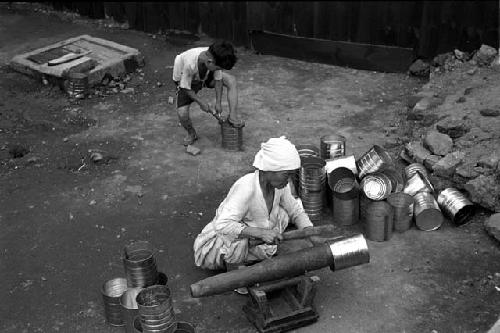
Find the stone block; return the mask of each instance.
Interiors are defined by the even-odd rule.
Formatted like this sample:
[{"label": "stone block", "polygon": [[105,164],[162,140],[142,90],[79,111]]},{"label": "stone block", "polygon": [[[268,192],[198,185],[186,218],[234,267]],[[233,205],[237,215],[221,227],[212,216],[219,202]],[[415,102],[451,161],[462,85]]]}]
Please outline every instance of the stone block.
[{"label": "stone block", "polygon": [[462,152],[454,152],[448,154],[437,162],[434,166],[432,170],[436,175],[444,177],[448,177],[452,176],[458,166],[463,160],[466,155]]},{"label": "stone block", "polygon": [[427,169],[432,170],[434,165],[438,163],[439,159],[440,161],[442,157],[437,155],[429,155],[424,161],[424,165]]},{"label": "stone block", "polygon": [[462,136],[470,130],[470,126],[467,120],[450,117],[447,117],[437,122],[436,127],[438,131],[449,136],[454,139]]},{"label": "stone block", "polygon": [[[500,213],[498,213],[490,216],[484,223],[485,230],[492,236],[498,240],[496,241],[500,241]],[[499,327],[499,333],[500,331],[500,325]]]},{"label": "stone block", "polygon": [[453,145],[453,140],[446,134],[441,133],[437,131],[430,131],[425,134],[424,140],[424,147],[428,149],[432,154],[443,156],[451,152]]},{"label": "stone block", "polygon": [[416,162],[423,164],[426,158],[431,155],[431,152],[430,152],[424,147],[420,141],[414,141],[407,143],[405,146],[405,150],[409,157],[413,159]]},{"label": "stone block", "polygon": [[500,185],[497,184],[496,178],[492,175],[490,176],[480,175],[480,176],[467,182],[464,186],[464,188],[469,195],[469,199],[473,202],[485,208],[496,212],[500,212]]}]

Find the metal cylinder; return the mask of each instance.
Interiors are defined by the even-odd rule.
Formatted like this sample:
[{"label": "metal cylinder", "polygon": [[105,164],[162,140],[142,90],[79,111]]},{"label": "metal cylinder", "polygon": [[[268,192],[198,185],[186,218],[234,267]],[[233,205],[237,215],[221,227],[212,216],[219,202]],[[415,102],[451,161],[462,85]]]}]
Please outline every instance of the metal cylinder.
[{"label": "metal cylinder", "polygon": [[337,157],[333,159],[325,160],[326,163],[325,168],[327,175],[337,168],[341,167],[345,167],[352,171],[355,176],[358,172],[354,155],[351,155],[347,156]]},{"label": "metal cylinder", "polygon": [[[298,152],[301,159],[303,158],[310,157],[319,157],[320,155],[320,151],[318,147],[314,145],[310,144],[298,144],[300,145],[295,145],[295,147]],[[298,196],[300,192],[300,184],[299,180],[300,174],[300,168],[299,168],[291,176],[295,189],[295,191],[296,189]]]},{"label": "metal cylinder", "polygon": [[312,221],[319,221],[321,218],[321,214],[326,197],[325,192],[326,177],[325,166],[325,161],[318,157],[306,157],[301,159],[301,165],[299,177],[300,191],[300,198],[301,198],[304,210]]},{"label": "metal cylinder", "polygon": [[393,166],[393,162],[391,157],[388,152],[378,145],[375,145],[363,155],[356,161],[357,169],[358,167],[359,178],[362,179],[365,175],[379,171],[389,167]]},{"label": "metal cylinder", "polygon": [[364,193],[369,199],[376,200],[382,200],[389,196],[392,191],[392,185],[391,181],[389,177],[383,173],[377,172],[378,173],[369,174],[362,179],[360,185]]},{"label": "metal cylinder", "polygon": [[438,205],[432,194],[428,192],[420,192],[414,195],[414,211],[415,221],[417,226],[420,230],[427,231],[432,231],[438,229],[441,225],[443,221],[443,217]]},{"label": "metal cylinder", "polygon": [[359,196],[359,221],[362,223],[366,223],[366,218],[369,212],[367,209],[369,205],[373,202],[377,202],[376,201],[369,198],[365,195],[363,191],[360,191]]},{"label": "metal cylinder", "polygon": [[154,255],[155,250],[149,242],[145,241],[138,241],[130,244],[125,247],[123,252],[123,263],[129,286],[134,287],[147,287],[156,284],[158,281],[158,274],[157,267]]},{"label": "metal cylinder", "polygon": [[387,202],[393,207],[394,217],[394,230],[398,232],[402,232],[406,231],[410,229],[412,224],[414,205],[414,201],[413,197],[405,193],[402,192],[393,193],[387,197]]},{"label": "metal cylinder", "polygon": [[418,170],[416,170],[412,177],[407,180],[404,188],[403,192],[413,196],[420,192],[428,192],[433,193],[434,189],[428,178],[424,174]]},{"label": "metal cylinder", "polygon": [[227,121],[221,121],[220,124],[221,128],[222,144],[222,148],[229,151],[243,151],[243,129],[244,125],[236,127]]},{"label": "metal cylinder", "polygon": [[126,292],[127,288],[127,280],[124,278],[115,278],[105,282],[101,289],[101,293],[103,298],[105,315],[106,320],[110,325],[115,326],[123,326],[124,324],[122,312],[122,307],[120,303],[120,299],[122,295]]},{"label": "metal cylinder", "polygon": [[83,73],[74,72],[67,74],[67,92],[70,97],[77,99],[81,99],[85,98],[88,94],[89,90],[89,86],[88,75]]},{"label": "metal cylinder", "polygon": [[370,203],[367,207],[367,213],[365,227],[365,235],[369,240],[376,241],[380,242],[389,240],[392,236],[393,226],[393,213],[392,208],[387,202],[383,201],[377,201]]},{"label": "metal cylinder", "polygon": [[190,323],[181,321],[178,321],[176,324],[175,333],[194,333],[196,332],[194,327]]},{"label": "metal cylinder", "polygon": [[332,204],[333,222],[342,225],[353,225],[359,221],[359,187],[354,174],[349,168],[341,167],[336,169],[329,174],[329,186],[332,191]]},{"label": "metal cylinder", "polygon": [[175,328],[175,314],[173,308],[170,290],[167,286],[155,285],[143,289],[137,296],[138,311],[140,316],[142,329],[144,333],[163,332],[172,332]]},{"label": "metal cylinder", "polygon": [[135,317],[139,314],[138,311],[138,306],[136,301],[136,297],[143,288],[138,287],[136,288],[130,288],[125,291],[120,298],[120,303],[122,307],[122,316],[125,327],[125,333],[135,333],[134,322]]},{"label": "metal cylinder", "polygon": [[408,180],[415,174],[417,170],[421,172],[424,176],[428,178],[428,174],[427,170],[424,165],[423,165],[420,163],[412,163],[405,167],[404,172],[406,181],[407,180]]},{"label": "metal cylinder", "polygon": [[345,144],[346,140],[344,136],[340,135],[325,135],[320,138],[320,157],[326,160],[329,159],[333,159],[337,157],[345,156]]},{"label": "metal cylinder", "polygon": [[461,192],[454,188],[447,188],[440,192],[437,200],[438,204],[442,210],[450,219],[455,225],[459,226],[465,224],[474,213],[475,209],[473,203],[466,198]]}]

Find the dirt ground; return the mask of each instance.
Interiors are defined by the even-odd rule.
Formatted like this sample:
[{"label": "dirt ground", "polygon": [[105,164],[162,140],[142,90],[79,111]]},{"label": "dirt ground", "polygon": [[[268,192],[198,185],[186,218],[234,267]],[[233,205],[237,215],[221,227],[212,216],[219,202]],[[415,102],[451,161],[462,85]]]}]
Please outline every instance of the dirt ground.
[{"label": "dirt ground", "polygon": [[[181,144],[184,135],[168,97],[173,95],[171,74],[174,56],[192,45],[206,45],[208,39],[189,45],[175,45],[141,32],[104,27],[86,20],[68,21],[52,14],[8,9],[5,4],[0,6],[0,246],[1,281],[0,328],[1,332],[122,332],[105,324],[100,287],[108,279],[124,275],[121,257],[122,248],[132,240],[149,240],[157,249],[158,266],[168,277],[178,319],[193,323],[199,332],[256,332],[240,310],[247,297],[231,293],[199,299],[190,298],[189,288],[191,284],[212,274],[193,266],[192,244],[199,231],[211,220],[218,205],[234,181],[251,169],[253,158],[261,143],[271,137],[285,135],[293,142],[319,144],[320,136],[332,133],[347,137],[347,153],[358,157],[374,144],[397,143],[399,132],[387,128],[402,128],[400,115],[407,100],[425,83],[401,74],[386,74],[253,54],[250,50],[239,49],[239,60],[233,71],[238,80],[240,111],[247,123],[244,129],[245,151],[236,153],[222,150],[219,124],[194,106],[192,113],[200,138],[201,156],[186,155]],[[446,221],[438,231],[423,232],[414,228],[385,242],[368,242],[371,258],[369,264],[334,272],[324,269],[312,272],[320,278],[315,304],[319,315],[319,321],[296,332],[486,332],[498,317],[500,305],[499,281],[500,265],[500,247],[484,232],[482,224],[487,214],[479,212],[470,223],[458,228]],[[74,104],[58,87],[49,86],[11,70],[6,63],[14,56],[80,34],[104,38],[139,49],[145,57],[144,79],[136,72],[127,84],[134,92],[89,98]],[[99,150],[107,157],[105,163],[95,164],[89,159],[89,150]],[[26,147],[30,151],[21,158],[12,158],[8,151],[15,145]],[[214,91],[201,91],[204,98],[214,100]],[[332,223],[329,211],[325,213],[321,224]],[[358,225],[345,228],[345,232],[361,231]]]}]

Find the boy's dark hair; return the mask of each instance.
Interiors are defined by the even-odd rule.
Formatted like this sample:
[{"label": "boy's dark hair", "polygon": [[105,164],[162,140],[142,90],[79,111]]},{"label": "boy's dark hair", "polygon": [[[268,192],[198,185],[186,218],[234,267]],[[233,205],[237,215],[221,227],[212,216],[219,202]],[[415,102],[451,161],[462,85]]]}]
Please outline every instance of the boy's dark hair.
[{"label": "boy's dark hair", "polygon": [[226,70],[232,69],[235,64],[237,59],[233,45],[229,42],[224,40],[225,41],[219,41],[215,42],[211,45],[210,45],[208,50],[213,57],[215,61],[215,65],[220,67]]}]

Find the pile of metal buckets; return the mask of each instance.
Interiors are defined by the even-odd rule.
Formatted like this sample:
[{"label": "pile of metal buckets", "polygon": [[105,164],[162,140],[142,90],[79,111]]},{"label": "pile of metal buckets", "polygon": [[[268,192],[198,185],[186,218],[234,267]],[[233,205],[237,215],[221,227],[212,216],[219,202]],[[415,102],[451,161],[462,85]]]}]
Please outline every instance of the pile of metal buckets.
[{"label": "pile of metal buckets", "polygon": [[176,321],[170,290],[167,285],[168,279],[166,275],[158,271],[155,256],[155,251],[152,245],[146,241],[137,241],[125,246],[122,257],[126,278],[119,277],[106,281],[103,285],[101,291],[103,299],[105,315],[107,323],[113,326],[122,326],[125,333],[180,333],[195,332],[194,326],[186,322]]},{"label": "pile of metal buckets", "polygon": [[362,222],[366,238],[375,241],[385,241],[391,238],[393,231],[402,232],[410,229],[414,223],[419,230],[430,231],[438,229],[443,222],[443,211],[455,225],[461,225],[467,222],[474,212],[474,206],[458,189],[448,188],[436,194],[426,169],[422,164],[414,163],[407,166],[402,170],[398,170],[390,154],[377,144],[357,159],[352,155],[346,155],[346,141],[343,135],[327,135],[320,138],[320,147],[311,144],[295,145],[301,159],[301,167],[289,182],[293,193],[300,198],[305,211],[313,222],[321,221],[322,212],[325,207],[330,206],[333,214],[333,223],[346,226]]}]

